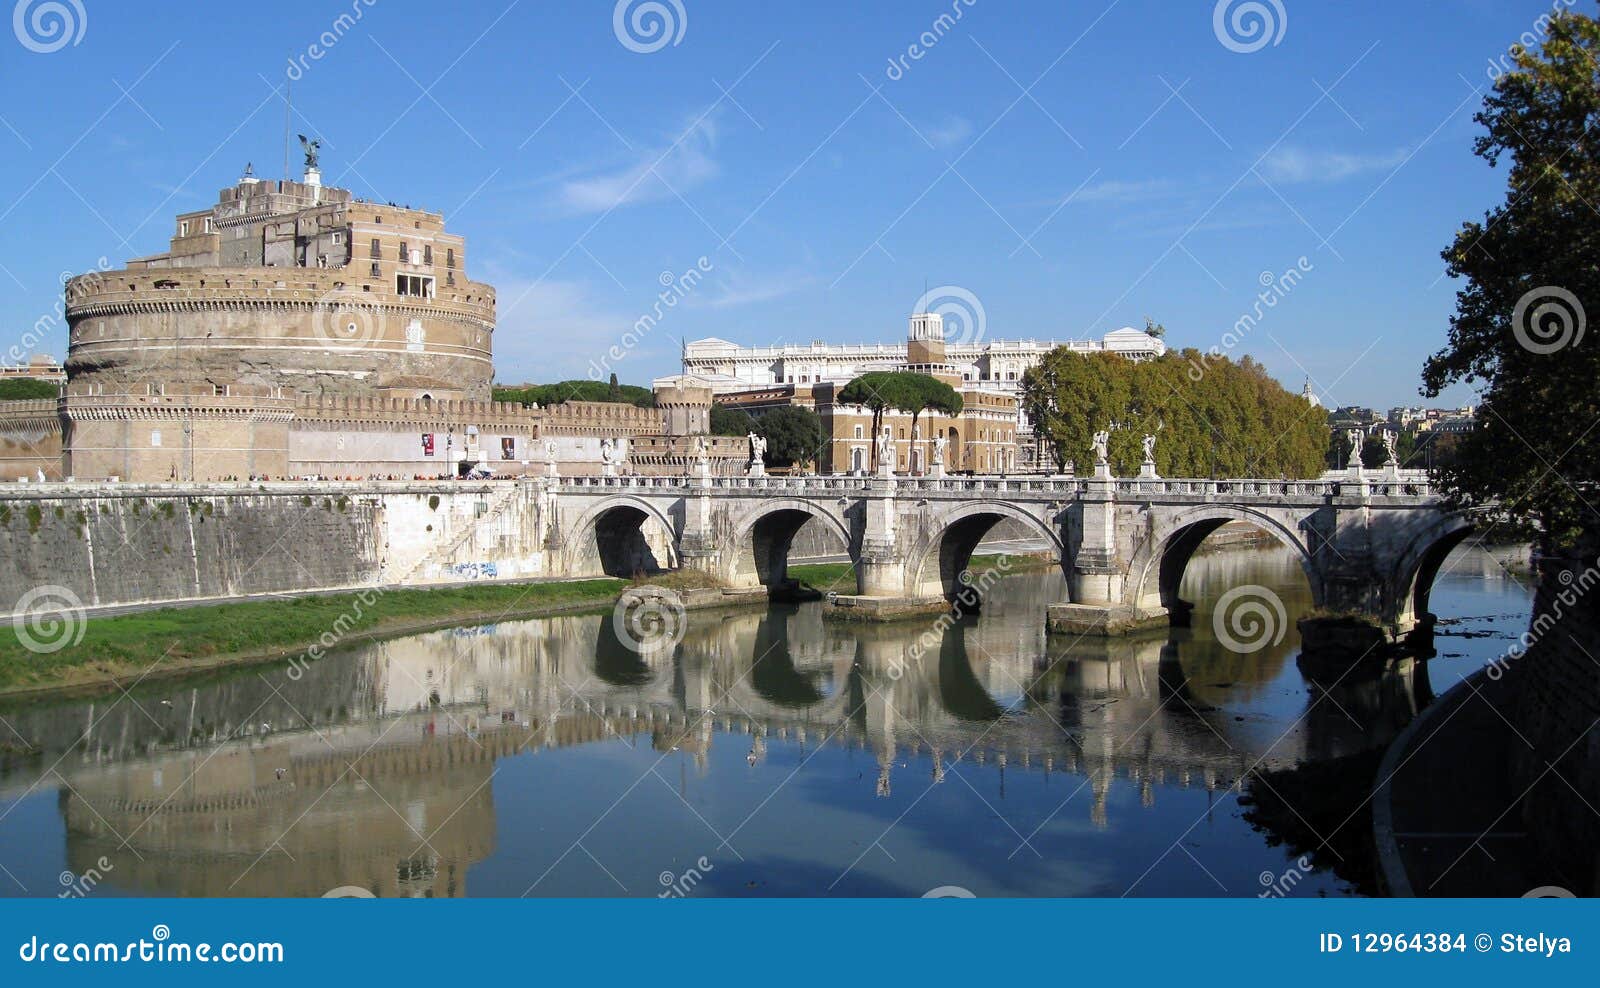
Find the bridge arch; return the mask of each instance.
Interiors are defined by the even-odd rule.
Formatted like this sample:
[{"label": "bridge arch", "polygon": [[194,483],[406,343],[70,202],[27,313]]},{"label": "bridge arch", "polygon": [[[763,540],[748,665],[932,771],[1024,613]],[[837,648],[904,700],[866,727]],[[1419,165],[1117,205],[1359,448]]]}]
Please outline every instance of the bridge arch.
[{"label": "bridge arch", "polygon": [[723,580],[731,586],[781,588],[787,583],[788,557],[795,537],[806,522],[817,519],[838,538],[844,552],[854,560],[858,549],[857,542],[842,519],[814,500],[792,497],[762,500],[734,520],[731,526],[733,536],[723,553],[722,568]]},{"label": "bridge arch", "polygon": [[1474,520],[1463,512],[1452,512],[1438,517],[1409,540],[1393,564],[1382,604],[1382,620],[1400,634],[1407,634],[1421,621],[1430,620],[1429,603],[1434,580],[1448,555],[1477,528]]},{"label": "bridge arch", "polygon": [[968,587],[961,582],[960,574],[968,568],[974,551],[994,526],[1005,520],[1016,521],[1043,537],[1059,563],[1064,557],[1061,533],[1036,515],[1006,502],[996,501],[963,502],[931,518],[926,534],[908,555],[906,569],[906,595],[912,597],[941,596],[955,603]]},{"label": "bridge arch", "polygon": [[[650,572],[674,568],[677,563],[676,555],[677,527],[659,506],[646,499],[631,495],[618,494],[606,497],[589,507],[571,524],[567,541],[569,576],[599,575],[629,577],[638,572]],[[666,542],[661,554],[650,545],[645,527],[650,520],[658,524]]]},{"label": "bridge arch", "polygon": [[1192,605],[1179,597],[1179,589],[1189,562],[1205,538],[1230,521],[1246,522],[1273,535],[1278,542],[1294,551],[1311,587],[1313,607],[1323,604],[1323,587],[1310,550],[1296,527],[1292,527],[1284,519],[1248,506],[1205,504],[1162,518],[1153,525],[1150,535],[1134,551],[1125,587],[1126,603],[1143,610],[1165,608],[1173,625],[1186,626]]}]

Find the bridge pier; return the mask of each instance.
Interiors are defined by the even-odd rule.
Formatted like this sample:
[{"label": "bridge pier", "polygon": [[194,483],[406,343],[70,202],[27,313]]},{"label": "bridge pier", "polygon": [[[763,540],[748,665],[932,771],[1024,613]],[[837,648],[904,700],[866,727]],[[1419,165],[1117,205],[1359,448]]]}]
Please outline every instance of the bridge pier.
[{"label": "bridge pier", "polygon": [[850,620],[883,621],[944,612],[951,606],[942,595],[907,595],[908,576],[905,555],[898,543],[899,535],[897,494],[898,482],[892,477],[878,476],[869,482],[864,503],[864,528],[856,563],[859,593],[854,595],[840,594],[833,597],[827,615]]},{"label": "bridge pier", "polygon": [[1127,602],[1127,565],[1120,556],[1117,539],[1115,483],[1103,465],[1088,482],[1080,499],[1078,548],[1071,565],[1068,590],[1072,601],[1049,605],[1045,624],[1050,632],[1080,636],[1114,636],[1169,623],[1164,607],[1147,608]]}]

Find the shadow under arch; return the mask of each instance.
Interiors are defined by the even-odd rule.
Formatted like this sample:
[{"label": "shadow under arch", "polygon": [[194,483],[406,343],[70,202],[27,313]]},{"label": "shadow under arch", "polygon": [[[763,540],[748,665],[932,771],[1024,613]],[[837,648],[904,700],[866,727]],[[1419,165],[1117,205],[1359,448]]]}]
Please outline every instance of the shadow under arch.
[{"label": "shadow under arch", "polygon": [[1309,550],[1298,534],[1276,519],[1250,508],[1214,504],[1201,506],[1176,516],[1137,548],[1131,566],[1125,597],[1132,606],[1151,609],[1165,607],[1171,626],[1189,627],[1193,603],[1180,598],[1179,592],[1184,574],[1193,556],[1205,539],[1226,524],[1233,521],[1245,522],[1272,535],[1278,542],[1293,550],[1310,586],[1313,606],[1321,606],[1323,594]]},{"label": "shadow under arch", "polygon": [[[618,496],[605,499],[585,512],[572,526],[572,542],[571,575],[601,575],[627,578],[637,573],[654,573],[674,568],[676,529],[671,520],[655,506],[641,499],[627,496]],[[658,525],[666,543],[666,558],[659,558],[646,535],[646,525],[653,521]]]},{"label": "shadow under arch", "polygon": [[726,582],[735,587],[766,587],[769,591],[785,589],[789,585],[788,559],[795,537],[808,522],[816,519],[837,538],[840,551],[855,559],[858,547],[850,532],[837,517],[810,501],[798,498],[778,498],[762,502],[735,521],[733,527],[734,536],[726,553],[723,566]]},{"label": "shadow under arch", "polygon": [[971,587],[959,578],[969,567],[973,554],[990,531],[1003,520],[1016,521],[1041,536],[1065,573],[1064,552],[1060,533],[1027,512],[1002,502],[965,502],[937,519],[938,531],[912,552],[907,569],[907,594],[914,597],[939,596],[968,610],[976,610],[981,602]]}]

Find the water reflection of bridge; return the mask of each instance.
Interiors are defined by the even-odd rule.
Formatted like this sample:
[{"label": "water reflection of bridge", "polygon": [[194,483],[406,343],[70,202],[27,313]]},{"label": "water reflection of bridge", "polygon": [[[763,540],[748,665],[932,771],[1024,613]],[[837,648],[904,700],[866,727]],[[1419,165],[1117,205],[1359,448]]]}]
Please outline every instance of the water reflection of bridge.
[{"label": "water reflection of bridge", "polygon": [[[515,754],[623,739],[686,753],[705,771],[711,745],[732,740],[757,763],[776,745],[847,747],[870,752],[878,764],[875,791],[886,795],[898,781],[939,779],[952,763],[1084,776],[1093,820],[1104,825],[1107,794],[1115,779],[1129,780],[1151,804],[1162,786],[1231,787],[1259,758],[1261,744],[1229,714],[1216,677],[1273,679],[1291,653],[1292,641],[1252,658],[1252,666],[1218,670],[1184,658],[1192,642],[1155,638],[1097,640],[1051,656],[1037,623],[998,620],[957,624],[919,655],[902,629],[837,625],[811,606],[709,617],[695,622],[680,646],[638,653],[619,641],[608,617],[573,617],[431,633],[368,647],[312,666],[298,681],[273,668],[179,691],[147,690],[106,710],[103,702],[6,715],[41,753],[5,768],[0,790],[12,797],[54,764],[73,868],[106,854],[117,862],[116,881],[141,892],[192,895],[316,895],[338,885],[362,884],[384,895],[460,895],[468,866],[492,852],[496,827],[491,780],[496,760]],[[1277,746],[1267,764],[1285,764],[1338,744],[1339,722],[1312,718],[1308,732]],[[1345,708],[1387,702],[1346,695]]]}]

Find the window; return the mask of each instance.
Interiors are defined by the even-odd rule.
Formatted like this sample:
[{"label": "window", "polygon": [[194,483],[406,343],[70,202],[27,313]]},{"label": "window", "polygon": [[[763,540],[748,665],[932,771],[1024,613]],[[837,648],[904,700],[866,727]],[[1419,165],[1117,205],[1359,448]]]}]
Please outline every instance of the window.
[{"label": "window", "polygon": [[370,275],[375,278],[381,277],[381,270],[378,262],[374,262],[371,264]]},{"label": "window", "polygon": [[433,254],[431,244],[429,245],[424,245],[423,252],[423,263],[430,266],[433,262]]},{"label": "window", "polygon": [[370,256],[374,259],[381,259],[381,241],[377,238],[372,238],[370,246]]},{"label": "window", "polygon": [[447,272],[447,286],[455,286],[455,277],[454,272]]},{"label": "window", "polygon": [[185,220],[179,221],[179,237],[187,237],[189,230],[189,221]]},{"label": "window", "polygon": [[857,439],[861,439],[864,438],[863,426],[859,424],[854,426],[853,436]]},{"label": "window", "polygon": [[434,298],[434,278],[426,276],[401,274],[396,274],[396,295],[430,298]]},{"label": "window", "polygon": [[407,243],[402,240],[398,246],[398,258],[401,263],[407,263],[409,260],[409,251]]},{"label": "window", "polygon": [[454,269],[456,265],[454,248],[447,248],[446,253],[446,264],[447,268]]},{"label": "window", "polygon": [[331,242],[336,245],[342,243],[342,233],[337,231],[332,234]]},{"label": "window", "polygon": [[208,216],[203,220],[204,232],[208,234],[214,231],[213,218]]}]

